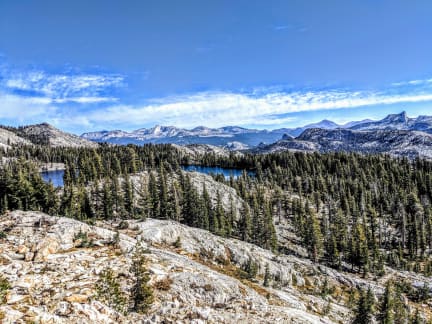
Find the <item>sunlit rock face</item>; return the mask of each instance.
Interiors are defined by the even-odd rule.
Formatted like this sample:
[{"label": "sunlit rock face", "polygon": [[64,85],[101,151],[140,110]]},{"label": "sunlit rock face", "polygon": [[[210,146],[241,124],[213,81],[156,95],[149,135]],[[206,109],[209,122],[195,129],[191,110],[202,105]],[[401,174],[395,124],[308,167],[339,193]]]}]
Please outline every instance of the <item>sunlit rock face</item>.
[{"label": "sunlit rock face", "polygon": [[[119,226],[119,222],[98,222],[92,225],[66,218],[49,216],[38,212],[13,211],[0,217],[0,230],[4,234],[0,241],[0,272],[11,285],[0,308],[0,314],[3,323],[149,323],[172,322],[191,323],[233,323],[237,322],[264,323],[336,323],[352,318],[352,312],[346,305],[348,292],[357,287],[371,287],[378,296],[384,292],[383,285],[388,278],[371,281],[315,264],[308,260],[288,255],[278,255],[248,243],[216,236],[204,230],[188,227],[172,221],[149,219],[145,221],[127,220],[128,226]],[[95,288],[102,272],[108,267],[115,273],[125,296],[131,296],[134,277],[131,271],[132,255],[137,243],[141,246],[145,254],[145,264],[150,274],[149,284],[153,289],[155,298],[147,314],[140,314],[129,311],[121,313],[98,299]],[[415,283],[427,282],[432,285],[431,279],[409,273],[399,273],[388,270],[389,276],[397,280],[403,278]],[[239,270],[250,260],[257,266],[257,274],[252,278],[244,278]],[[324,299],[319,292],[325,281],[335,290]],[[267,288],[262,284],[266,266],[271,279]],[[84,245],[82,232],[91,244]]]}]

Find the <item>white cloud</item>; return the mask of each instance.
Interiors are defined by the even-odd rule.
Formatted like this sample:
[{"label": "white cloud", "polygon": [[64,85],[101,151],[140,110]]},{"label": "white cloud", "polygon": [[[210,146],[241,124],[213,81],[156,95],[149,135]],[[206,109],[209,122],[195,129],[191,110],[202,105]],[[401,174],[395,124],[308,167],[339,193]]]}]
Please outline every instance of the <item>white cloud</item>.
[{"label": "white cloud", "polygon": [[188,96],[180,96],[154,100],[142,106],[117,105],[89,113],[87,117],[92,123],[138,126],[146,124],[165,124],[183,127],[190,127],[201,125],[215,127],[227,125],[281,125],[289,121],[290,116],[283,116],[286,114],[302,112],[346,108],[355,108],[365,106],[415,102],[432,101],[432,94],[419,94],[391,95],[383,93],[363,92],[322,91],[317,92],[310,92],[276,93],[271,93],[260,96],[250,96],[246,94],[224,93],[201,93]]},{"label": "white cloud", "polygon": [[427,85],[432,84],[432,79],[419,79],[417,80],[404,81],[402,82],[392,83],[392,86],[412,86]]},{"label": "white cloud", "polygon": [[[108,87],[119,87],[122,83],[124,78],[115,76],[79,75],[72,76],[60,75],[48,75],[42,72],[34,72],[19,76],[9,77],[3,82],[7,89],[0,90],[0,118],[29,123],[35,120],[51,122],[58,126],[77,125],[88,129],[115,128],[132,129],[156,124],[173,125],[180,127],[194,127],[200,125],[215,127],[228,125],[272,127],[283,126],[293,120],[292,113],[383,105],[432,101],[432,90],[421,86],[425,82],[432,83],[432,79],[419,81],[415,80],[405,82],[413,86],[407,88],[391,87],[385,91],[359,91],[337,90],[315,91],[284,91],[277,87],[257,89],[248,93],[214,92],[204,92],[187,95],[150,99],[144,104],[125,105],[117,98],[101,94]],[[34,92],[33,96],[17,94],[20,92],[10,92],[10,89]]]},{"label": "white cloud", "polygon": [[303,25],[297,24],[282,24],[280,25],[276,25],[272,26],[273,30],[277,32],[281,31],[290,30],[301,33],[305,32],[309,30],[309,27]]},{"label": "white cloud", "polygon": [[0,94],[0,119],[11,119],[24,123],[35,118],[46,116],[47,117],[53,116],[60,112],[56,106],[52,105],[52,101],[50,99],[41,97],[25,97],[7,94]]},{"label": "white cloud", "polygon": [[278,26],[274,26],[273,29],[277,31],[288,29],[292,28],[291,27],[290,25],[276,25]]},{"label": "white cloud", "polygon": [[11,90],[31,91],[44,96],[51,98],[86,97],[95,97],[102,92],[109,88],[118,87],[122,86],[124,81],[124,77],[117,75],[106,75],[84,74],[73,75],[61,74],[48,74],[42,71],[32,71],[34,72],[14,73],[10,73],[5,77],[4,88]]},{"label": "white cloud", "polygon": [[100,103],[118,101],[118,98],[108,97],[66,97],[68,98],[53,99],[49,99],[54,103],[69,103],[69,102],[81,104],[85,104]]}]

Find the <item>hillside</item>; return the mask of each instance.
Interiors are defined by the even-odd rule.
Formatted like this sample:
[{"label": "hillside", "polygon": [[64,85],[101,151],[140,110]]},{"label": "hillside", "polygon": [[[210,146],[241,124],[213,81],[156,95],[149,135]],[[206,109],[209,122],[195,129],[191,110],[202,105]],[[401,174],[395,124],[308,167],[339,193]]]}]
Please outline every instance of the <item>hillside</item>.
[{"label": "hillside", "polygon": [[[291,256],[275,255],[268,251],[240,241],[217,237],[205,231],[190,228],[171,221],[149,220],[142,222],[128,220],[128,229],[115,223],[102,222],[93,227],[75,220],[48,216],[40,213],[15,211],[1,217],[0,229],[5,235],[0,241],[0,270],[10,286],[5,295],[5,304],[0,307],[0,314],[4,323],[12,322],[19,323],[24,321],[66,323],[74,322],[87,323],[116,323],[137,322],[146,319],[153,323],[169,321],[224,323],[240,322],[259,323],[287,322],[294,323],[338,323],[353,315],[347,306],[350,289],[359,286],[372,286],[376,294],[383,294],[383,279],[373,283]],[[147,250],[144,255],[150,275],[149,283],[154,293],[154,301],[146,315],[131,312],[125,315],[97,294],[96,288],[105,268],[113,269],[123,295],[130,296],[134,276],[130,271],[134,248],[138,242]],[[432,279],[408,273],[391,272],[385,279],[405,280],[417,284],[422,281],[432,284]],[[251,259],[258,265],[258,272],[255,278],[242,278],[240,269]],[[266,265],[272,279],[268,287],[263,286]],[[331,292],[325,295],[319,293],[326,284]],[[83,245],[82,236],[90,240],[87,245]],[[180,236],[181,243],[175,243]]]},{"label": "hillside", "polygon": [[[7,231],[6,237],[0,240],[1,273],[11,285],[6,294],[6,304],[0,307],[2,321],[19,323],[24,321],[66,323],[74,322],[87,323],[122,323],[147,319],[154,323],[163,321],[180,320],[198,323],[202,322],[225,323],[237,321],[257,323],[271,323],[275,321],[292,321],[296,323],[332,323],[331,314],[326,319],[317,317],[326,303],[318,298],[302,300],[302,295],[288,282],[284,283],[284,288],[264,288],[260,283],[237,278],[234,271],[249,254],[260,261],[263,268],[266,262],[271,262],[273,272],[282,270],[290,280],[295,275],[300,285],[304,281],[302,272],[293,269],[293,260],[285,259],[272,262],[273,256],[262,249],[251,253],[252,247],[228,240],[223,240],[203,231],[198,231],[170,222],[151,220],[144,222],[130,222],[131,229],[122,230],[116,246],[111,243],[116,234],[116,226],[107,223],[91,226],[65,218],[58,218],[38,213],[16,211],[1,218],[0,228]],[[146,265],[150,272],[150,283],[154,288],[155,300],[146,316],[132,312],[125,316],[114,307],[98,301],[95,285],[106,267],[114,270],[125,295],[130,294],[133,275],[129,271],[133,249],[139,240],[147,250],[145,255]],[[84,233],[93,240],[90,246],[81,248],[77,233]],[[182,237],[181,247],[173,247],[178,236]],[[311,302],[314,306],[309,312],[306,306]],[[348,312],[342,307],[336,307],[337,311]],[[334,313],[335,319],[341,319],[340,314]]]},{"label": "hillside", "polygon": [[79,137],[79,136],[62,131],[47,123],[41,123],[43,124],[38,124],[19,127],[12,127],[0,126],[0,145],[6,147],[12,145],[22,144],[23,145],[46,145],[52,147],[85,147],[94,148],[99,146],[95,143],[87,140]]},{"label": "hillside", "polygon": [[97,144],[87,140],[80,138],[79,136],[64,132],[56,128],[51,125],[46,123],[41,123],[43,124],[31,125],[18,128],[18,134],[23,137],[27,138],[35,144],[39,144],[48,145],[52,147],[97,147]]},{"label": "hillside", "polygon": [[7,148],[11,146],[22,145],[31,145],[32,143],[26,139],[21,137],[17,135],[13,132],[4,128],[0,128],[0,147]]},{"label": "hillside", "polygon": [[[11,161],[0,168],[0,270],[4,277],[0,279],[0,312],[12,322],[19,318],[30,321],[105,322],[173,321],[222,323],[243,322],[348,322],[364,313],[379,321],[385,313],[397,313],[406,321],[431,318],[432,228],[432,162],[425,160],[395,159],[387,155],[340,153],[307,154],[286,152],[274,154],[218,154],[214,148],[199,146],[196,151],[167,145],[123,146],[101,146],[97,149],[40,147],[35,145],[25,148],[27,160],[19,159],[24,148],[4,151],[4,157]],[[189,155],[202,166],[233,168],[245,171],[236,177],[212,176],[183,170],[182,166]],[[43,181],[33,160],[42,163],[61,163],[64,168],[63,187],[57,188]],[[343,138],[350,140],[350,134],[369,132],[336,129],[323,136],[320,130],[310,129],[303,139],[322,141],[321,145]],[[138,267],[133,247],[140,241],[144,242]],[[366,297],[373,308],[363,311],[361,307]],[[382,305],[383,294],[393,303]],[[151,290],[155,299],[146,298]],[[296,141],[287,136],[285,142]],[[137,281],[145,284],[137,289]],[[414,132],[384,130],[388,132]]]}]

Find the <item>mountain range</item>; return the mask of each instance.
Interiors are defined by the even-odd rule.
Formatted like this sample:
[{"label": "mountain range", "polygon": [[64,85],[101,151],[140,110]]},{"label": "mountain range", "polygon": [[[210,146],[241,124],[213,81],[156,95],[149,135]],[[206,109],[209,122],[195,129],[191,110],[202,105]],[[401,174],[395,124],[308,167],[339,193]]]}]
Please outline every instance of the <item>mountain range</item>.
[{"label": "mountain range", "polygon": [[332,130],[315,128],[306,130],[297,138],[290,138],[286,137],[274,143],[267,145],[261,145],[251,150],[253,153],[268,153],[284,151],[320,152],[320,153],[345,151],[346,152],[354,152],[366,154],[389,154],[393,156],[401,156],[413,159],[417,157],[432,159],[432,134],[418,131],[398,130],[384,130],[380,129],[365,131],[360,131],[349,129],[334,129]]},{"label": "mountain range", "polygon": [[353,127],[365,123],[373,122],[370,120],[366,120],[358,122],[351,122],[344,125],[340,125],[328,120],[323,121],[296,128],[283,128],[272,130],[267,130],[249,129],[237,126],[227,126],[219,128],[210,128],[201,126],[191,129],[178,128],[173,126],[163,126],[157,125],[151,128],[143,128],[130,132],[119,130],[90,132],[82,134],[81,137],[87,140],[98,142],[107,142],[115,144],[128,144],[167,143],[183,145],[194,144],[206,144],[219,146],[223,146],[227,148],[242,149],[254,147],[262,143],[273,143],[285,135],[297,137],[307,129],[314,128],[332,129]]},{"label": "mountain range", "polygon": [[169,143],[184,146],[190,145],[207,146],[215,150],[221,149],[257,153],[265,153],[285,151],[324,152],[343,151],[365,153],[365,154],[382,153],[410,158],[421,157],[432,159],[432,116],[420,116],[416,118],[409,118],[406,113],[402,113],[389,115],[383,119],[378,121],[367,120],[355,121],[342,125],[326,120],[296,128],[284,128],[273,130],[263,130],[251,129],[235,126],[229,126],[218,128],[210,128],[202,126],[191,129],[184,129],[171,126],[157,126],[148,129],[144,128],[129,132],[119,130],[86,133],[79,136],[62,131],[46,123],[19,127],[0,126],[0,146],[7,147],[13,145],[41,145],[75,147],[97,147],[99,142],[104,142],[116,144],[124,144]]},{"label": "mountain range", "polygon": [[272,130],[273,131],[264,130],[248,129],[235,126],[230,126],[218,128],[210,128],[201,126],[191,129],[185,129],[172,126],[162,126],[158,125],[148,129],[144,128],[130,132],[126,132],[121,130],[84,133],[81,137],[88,140],[99,142],[107,142],[115,144],[144,144],[151,143],[155,144],[164,143],[168,143],[181,145],[196,144],[206,144],[219,146],[236,147],[240,146],[242,148],[253,147],[262,142],[271,143],[276,141],[282,137],[287,131],[286,129]]},{"label": "mountain range", "polygon": [[390,115],[379,121],[366,121],[355,123],[351,123],[350,127],[344,128],[339,127],[335,128],[308,128],[297,137],[285,136],[280,140],[268,145],[261,145],[251,150],[256,153],[263,153],[278,152],[287,150],[294,151],[321,152],[333,152],[337,151],[354,152],[369,154],[383,153],[395,156],[403,156],[412,159],[418,157],[432,159],[432,117],[428,116],[420,116],[416,118],[409,118],[404,111],[403,113]]},{"label": "mountain range", "polygon": [[229,126],[218,128],[210,128],[202,126],[191,129],[185,129],[172,126],[162,126],[158,125],[149,129],[143,128],[131,132],[127,132],[120,130],[83,133],[81,137],[87,140],[98,142],[106,142],[118,144],[122,144],[169,143],[182,145],[195,144],[205,144],[221,146],[238,149],[252,148],[261,144],[271,144],[281,139],[296,138],[303,134],[307,129],[316,129],[335,130],[344,129],[356,131],[396,130],[405,131],[419,131],[428,133],[432,133],[432,116],[420,116],[416,118],[409,118],[405,112],[389,115],[385,118],[379,121],[375,121],[368,119],[360,121],[354,121],[341,125],[329,120],[322,120],[321,122],[309,124],[301,127],[293,128],[283,128],[272,130],[263,130],[251,129],[235,126]]},{"label": "mountain range", "polygon": [[130,133],[122,131],[107,131],[88,133],[83,134],[82,137],[88,140],[121,144],[133,143],[137,144],[150,143],[171,143],[183,145],[196,144],[204,144],[220,146],[232,150],[248,150],[255,153],[267,153],[288,150],[292,151],[321,152],[343,151],[356,152],[368,154],[383,153],[395,156],[404,156],[409,158],[422,157],[432,159],[432,116],[420,116],[416,118],[409,118],[405,111],[398,114],[391,114],[381,120],[375,121],[368,119],[360,121],[354,121],[341,125],[329,120],[319,122],[295,128],[284,128],[273,130],[264,130],[248,129],[234,126],[217,128],[197,127],[190,130],[167,126],[158,126],[148,129],[139,129]]}]

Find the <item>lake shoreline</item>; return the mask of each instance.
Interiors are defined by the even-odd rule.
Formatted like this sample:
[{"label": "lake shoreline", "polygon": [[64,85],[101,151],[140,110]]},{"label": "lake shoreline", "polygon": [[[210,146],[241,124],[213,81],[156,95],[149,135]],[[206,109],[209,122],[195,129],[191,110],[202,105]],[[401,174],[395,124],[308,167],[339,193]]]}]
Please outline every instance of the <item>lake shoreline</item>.
[{"label": "lake shoreline", "polygon": [[45,172],[60,171],[64,171],[66,168],[64,163],[40,163],[38,166],[39,173],[40,172]]}]

